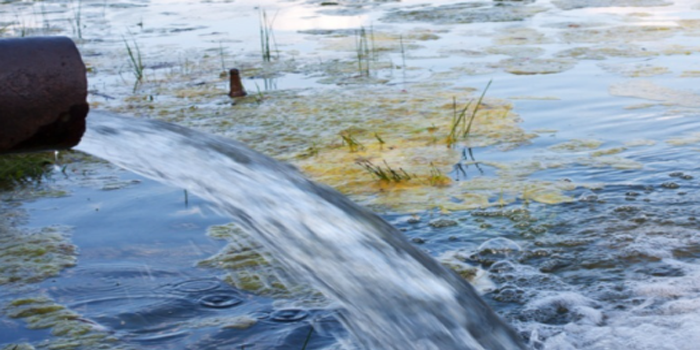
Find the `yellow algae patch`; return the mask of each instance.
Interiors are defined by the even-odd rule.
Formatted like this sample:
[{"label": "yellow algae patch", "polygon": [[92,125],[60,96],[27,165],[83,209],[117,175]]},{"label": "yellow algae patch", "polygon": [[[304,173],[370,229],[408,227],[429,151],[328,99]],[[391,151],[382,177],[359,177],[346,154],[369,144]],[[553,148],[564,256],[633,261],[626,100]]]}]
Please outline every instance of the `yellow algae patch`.
[{"label": "yellow algae patch", "polygon": [[624,147],[616,147],[614,148],[610,148],[593,152],[591,154],[592,157],[597,157],[611,155],[620,153],[626,150],[626,148]]},{"label": "yellow algae patch", "polygon": [[[472,88],[456,88],[436,80],[430,82],[400,86],[346,86],[342,88],[265,92],[262,99],[252,96],[236,100],[236,105],[217,105],[214,109],[205,107],[162,115],[170,119],[206,131],[227,136],[247,144],[256,150],[293,164],[313,179],[336,188],[364,205],[400,211],[439,208],[446,211],[485,207],[513,200],[524,191],[526,179],[513,174],[533,173],[549,166],[524,166],[516,170],[506,170],[510,165],[501,165],[496,176],[485,177],[477,169],[475,163],[468,164],[461,160],[463,147],[479,147],[494,146],[509,148],[529,143],[537,134],[524,131],[520,125],[521,120],[509,101],[486,96],[474,114],[480,91]],[[284,294],[287,287],[272,267],[266,256],[257,254],[256,246],[225,237],[231,244],[214,257],[203,261],[202,265],[224,268],[230,273],[224,280],[240,288],[263,294]],[[565,190],[547,183],[550,193],[543,190],[533,200],[555,203],[554,195]],[[457,180],[457,163],[469,166],[468,173]],[[455,118],[468,104],[463,121],[454,126]],[[453,129],[457,130],[451,146],[448,141]],[[478,162],[481,167],[494,167],[486,162]]]},{"label": "yellow algae patch", "polygon": [[659,75],[671,73],[667,67],[648,65],[650,64],[612,64],[606,63],[604,64],[600,64],[599,66],[609,72],[619,74],[628,77],[646,77]]},{"label": "yellow algae patch", "polygon": [[549,147],[549,149],[554,151],[573,152],[589,150],[595,149],[601,146],[603,143],[602,141],[594,139],[575,139],[569,141],[552,146]]},{"label": "yellow algae patch", "polygon": [[673,146],[681,146],[693,144],[698,143],[700,142],[700,133],[691,133],[691,134],[684,136],[672,138],[667,140],[666,143]]},{"label": "yellow algae patch", "polygon": [[664,87],[647,80],[633,80],[614,84],[609,87],[609,93],[614,96],[631,97],[646,99],[650,100],[661,101],[666,104],[677,105],[687,107],[700,107],[700,95],[690,92]]}]

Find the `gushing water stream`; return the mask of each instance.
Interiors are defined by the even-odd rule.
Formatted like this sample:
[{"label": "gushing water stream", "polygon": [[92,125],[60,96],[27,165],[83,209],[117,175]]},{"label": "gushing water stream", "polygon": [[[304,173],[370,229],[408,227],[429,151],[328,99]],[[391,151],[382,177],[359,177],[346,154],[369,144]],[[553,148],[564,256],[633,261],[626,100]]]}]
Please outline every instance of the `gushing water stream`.
[{"label": "gushing water stream", "polygon": [[228,214],[263,243],[294,278],[308,283],[336,302],[341,308],[340,320],[354,336],[358,346],[370,349],[440,349],[512,349],[523,348],[518,336],[492,312],[470,285],[406,241],[396,229],[374,214],[358,206],[332,189],[312,183],[295,169],[256,152],[237,142],[157,121],[133,119],[92,111],[88,121],[88,129],[78,149],[150,178],[186,189],[211,203]]}]

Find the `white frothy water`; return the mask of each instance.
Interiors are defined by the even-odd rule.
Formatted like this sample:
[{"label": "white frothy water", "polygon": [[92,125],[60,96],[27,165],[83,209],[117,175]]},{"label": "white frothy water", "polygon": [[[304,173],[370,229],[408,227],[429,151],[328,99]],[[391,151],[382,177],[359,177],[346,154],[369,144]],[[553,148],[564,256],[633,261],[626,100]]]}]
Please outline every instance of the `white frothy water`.
[{"label": "white frothy water", "polygon": [[357,346],[370,349],[424,349],[428,350],[475,349],[521,349],[519,337],[496,316],[480,298],[471,286],[407,242],[396,229],[375,215],[357,206],[331,189],[313,184],[294,169],[255,152],[239,143],[162,122],[132,119],[92,112],[88,122],[88,130],[77,148],[152,179],[184,188],[208,201],[227,213],[262,242],[295,278],[309,283],[341,306],[341,321],[353,335]]}]

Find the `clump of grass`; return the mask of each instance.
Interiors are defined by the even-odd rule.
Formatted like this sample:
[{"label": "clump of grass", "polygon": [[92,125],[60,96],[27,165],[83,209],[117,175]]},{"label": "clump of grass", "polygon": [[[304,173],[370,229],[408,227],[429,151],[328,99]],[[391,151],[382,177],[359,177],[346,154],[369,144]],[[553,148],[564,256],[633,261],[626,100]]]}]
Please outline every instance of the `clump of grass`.
[{"label": "clump of grass", "polygon": [[53,164],[54,158],[52,153],[41,153],[17,154],[4,155],[0,156],[0,188],[4,187],[8,187],[14,184],[20,183],[39,182],[52,170],[49,165]]},{"label": "clump of grass", "polygon": [[261,50],[263,62],[269,62],[273,59],[272,52],[272,47],[274,46],[276,52],[276,45],[274,36],[273,29],[274,18],[269,19],[265,10],[260,10],[260,32]]},{"label": "clump of grass", "polygon": [[373,177],[379,181],[398,183],[410,180],[414,177],[409,174],[402,168],[396,170],[390,167],[388,163],[384,160],[384,166],[374,164],[368,160],[360,160],[356,162],[356,163],[370,173]]},{"label": "clump of grass", "polygon": [[136,79],[133,88],[134,93],[140,84],[141,84],[144,77],[144,71],[145,67],[143,63],[141,54],[140,49],[138,45],[135,40],[131,40],[134,46],[133,49],[127,40],[123,38],[129,59],[130,64],[132,71],[132,73]]},{"label": "clump of grass", "polygon": [[376,60],[376,51],[374,41],[374,34],[372,28],[370,27],[369,31],[362,27],[356,31],[356,54],[358,66],[358,72],[360,76],[369,77],[371,73],[371,62]]},{"label": "clump of grass", "polygon": [[437,187],[445,186],[451,183],[451,179],[445,175],[431,162],[430,165],[430,171],[428,179],[429,185]]},{"label": "clump of grass", "polygon": [[487,85],[477,101],[469,116],[466,115],[474,100],[468,102],[467,105],[458,112],[456,98],[453,98],[453,116],[450,131],[446,141],[448,147],[452,147],[456,143],[459,138],[466,139],[470,134],[474,119],[482,104],[483,99],[492,82],[491,80]]},{"label": "clump of grass", "polygon": [[347,132],[344,132],[339,135],[341,136],[343,145],[347,145],[349,149],[350,152],[353,153],[365,149],[364,145],[355,139],[353,135]]}]

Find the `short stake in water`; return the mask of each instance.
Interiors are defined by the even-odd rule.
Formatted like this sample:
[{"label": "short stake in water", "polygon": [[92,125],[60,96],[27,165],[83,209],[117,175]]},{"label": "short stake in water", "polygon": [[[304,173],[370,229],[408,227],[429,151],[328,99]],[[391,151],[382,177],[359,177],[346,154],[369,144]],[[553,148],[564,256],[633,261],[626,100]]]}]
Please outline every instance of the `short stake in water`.
[{"label": "short stake in water", "polygon": [[241,82],[240,73],[238,69],[232,69],[229,71],[230,83],[230,88],[229,97],[242,97],[247,95],[247,94]]}]

